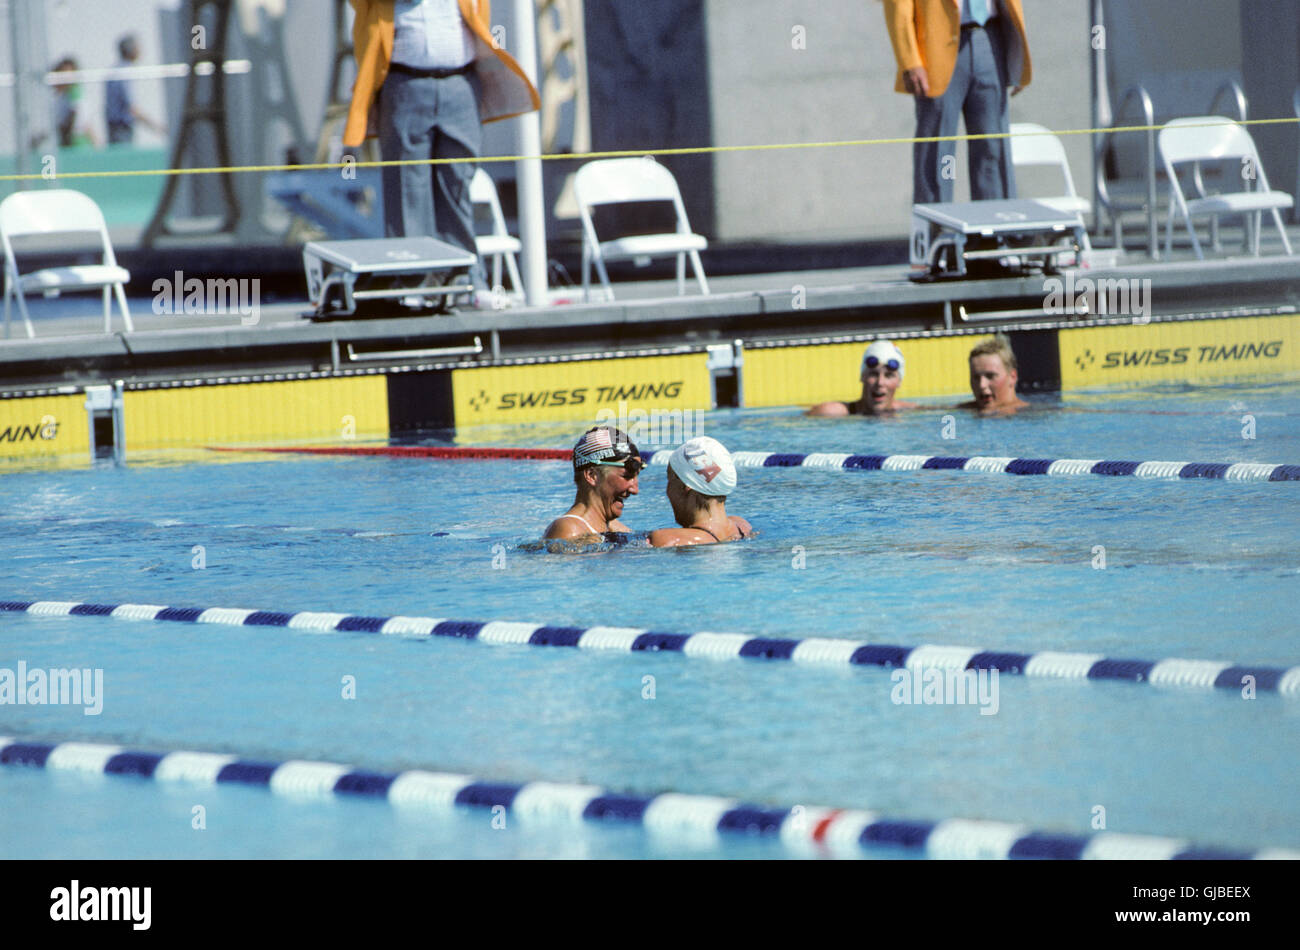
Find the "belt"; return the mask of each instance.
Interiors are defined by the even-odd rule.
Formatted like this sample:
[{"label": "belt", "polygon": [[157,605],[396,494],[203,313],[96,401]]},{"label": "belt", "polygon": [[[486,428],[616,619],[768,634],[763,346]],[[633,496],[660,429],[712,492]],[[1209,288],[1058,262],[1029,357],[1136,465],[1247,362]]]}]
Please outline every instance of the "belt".
[{"label": "belt", "polygon": [[983,25],[972,22],[960,24],[962,31],[987,29],[997,24],[999,17],[990,17]]},{"label": "belt", "polygon": [[412,67],[399,63],[390,63],[389,67],[390,71],[417,78],[428,78],[443,79],[458,75],[463,75],[471,71],[474,66],[473,61],[461,67],[448,69],[423,69]]}]

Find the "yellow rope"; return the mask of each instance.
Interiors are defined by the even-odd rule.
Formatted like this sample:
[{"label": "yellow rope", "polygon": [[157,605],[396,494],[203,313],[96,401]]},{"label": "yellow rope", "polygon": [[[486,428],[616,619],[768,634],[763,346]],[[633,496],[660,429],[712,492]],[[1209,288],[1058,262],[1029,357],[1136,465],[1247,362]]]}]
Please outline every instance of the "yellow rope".
[{"label": "yellow rope", "polygon": [[[55,170],[49,177],[43,173],[0,175],[0,181],[12,181],[220,174],[226,173],[271,172],[470,163],[482,164],[528,160],[556,161],[655,156],[690,155],[738,152],[891,145],[1004,138],[1010,137],[1010,133],[985,133],[931,137],[900,137],[831,141],[606,151],[577,153],[558,153],[529,156],[519,155],[361,162],[311,163],[292,165],[247,165],[243,166],[72,172],[64,173]],[[1136,125],[1021,133],[1025,135],[1083,135],[1126,132],[1158,131],[1162,125]],[[1247,120],[1236,124],[1244,125],[1294,124],[1300,122],[1300,117]],[[1180,126],[1184,128],[1214,127],[1222,122],[1207,122]]]}]

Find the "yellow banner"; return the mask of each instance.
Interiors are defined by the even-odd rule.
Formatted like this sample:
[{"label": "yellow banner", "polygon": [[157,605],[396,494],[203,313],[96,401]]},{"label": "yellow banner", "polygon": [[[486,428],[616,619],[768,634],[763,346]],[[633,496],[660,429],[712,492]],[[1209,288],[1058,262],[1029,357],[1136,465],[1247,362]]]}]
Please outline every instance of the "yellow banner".
[{"label": "yellow banner", "polygon": [[529,422],[585,420],[596,422],[624,412],[649,413],[677,410],[704,410],[712,407],[706,353],[667,356],[639,357],[462,369],[451,372],[456,426]]},{"label": "yellow banner", "polygon": [[385,438],[388,434],[387,384],[383,375],[326,379],[185,387],[125,392],[126,450],[247,442],[268,442],[295,439],[362,439]]},{"label": "yellow banner", "polygon": [[1300,371],[1300,315],[1187,321],[1061,330],[1059,336],[1062,390],[1087,389],[1166,382],[1193,383],[1283,377]]},{"label": "yellow banner", "polygon": [[0,400],[0,458],[47,458],[76,455],[89,461],[89,436],[84,394]]}]

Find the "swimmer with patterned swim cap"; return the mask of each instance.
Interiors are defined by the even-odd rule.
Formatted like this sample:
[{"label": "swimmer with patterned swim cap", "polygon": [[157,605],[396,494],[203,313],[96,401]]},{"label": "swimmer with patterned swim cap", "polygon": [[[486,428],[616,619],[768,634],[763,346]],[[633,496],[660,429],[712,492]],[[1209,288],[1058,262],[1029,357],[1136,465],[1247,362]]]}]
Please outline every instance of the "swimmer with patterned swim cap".
[{"label": "swimmer with patterned swim cap", "polygon": [[666,492],[676,520],[681,527],[655,530],[649,536],[650,545],[658,547],[717,543],[747,538],[753,535],[753,529],[745,519],[728,515],[725,509],[726,496],[734,490],[737,480],[735,465],[729,452],[717,441],[709,437],[697,437],[685,443],[674,452],[669,461]]},{"label": "swimmer with patterned swim cap", "polygon": [[897,410],[916,408],[915,404],[894,399],[902,381],[905,369],[905,360],[902,353],[895,344],[887,340],[876,340],[868,346],[863,357],[860,373],[862,392],[859,400],[852,402],[825,402],[809,408],[807,415],[816,416],[879,415],[891,413]]},{"label": "swimmer with patterned swim cap", "polygon": [[627,496],[638,494],[638,475],[644,463],[636,446],[622,430],[609,426],[597,426],[588,430],[573,448],[574,481],[577,489],[575,501],[569,510],[550,524],[543,539],[573,539],[603,537],[610,533],[628,533],[630,529],[619,521]]}]

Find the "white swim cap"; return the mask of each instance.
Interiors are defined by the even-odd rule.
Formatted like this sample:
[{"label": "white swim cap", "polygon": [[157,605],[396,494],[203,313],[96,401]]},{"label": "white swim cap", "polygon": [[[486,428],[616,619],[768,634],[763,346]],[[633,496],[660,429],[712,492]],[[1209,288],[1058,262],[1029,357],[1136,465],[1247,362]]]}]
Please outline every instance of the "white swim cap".
[{"label": "white swim cap", "polygon": [[895,344],[887,340],[877,340],[868,346],[864,354],[860,374],[865,373],[868,367],[868,360],[874,356],[879,362],[887,365],[891,360],[897,363],[896,369],[901,380],[905,369],[905,360],[902,353]]},{"label": "white swim cap", "polygon": [[702,494],[712,496],[727,496],[734,490],[737,482],[736,469],[730,453],[723,445],[713,438],[702,436],[688,441],[674,451],[669,462],[670,468],[687,487]]}]

